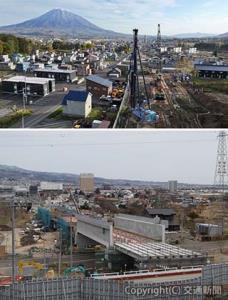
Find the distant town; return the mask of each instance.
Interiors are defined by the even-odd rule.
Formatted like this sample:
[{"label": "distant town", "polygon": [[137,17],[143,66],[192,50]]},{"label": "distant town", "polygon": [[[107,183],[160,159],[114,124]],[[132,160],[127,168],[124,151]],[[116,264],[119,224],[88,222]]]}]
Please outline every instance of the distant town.
[{"label": "distant town", "polygon": [[[7,298],[13,292],[11,284],[17,282],[16,291],[27,297],[23,288],[29,284],[27,291],[36,297],[48,289],[51,294],[62,293],[66,288],[66,294],[70,293],[69,284],[72,285],[72,293],[79,294],[78,283],[82,284],[80,293],[87,293],[94,298],[94,290],[99,285],[105,290],[108,283],[120,293],[125,293],[129,281],[140,286],[145,283],[154,286],[174,285],[178,283],[184,289],[186,283],[196,283],[202,288],[202,279],[209,285],[215,273],[220,275],[219,290],[213,292],[220,295],[228,278],[226,274],[227,268],[228,232],[228,211],[227,130],[218,133],[218,142],[214,184],[195,184],[181,183],[172,178],[167,182],[155,182],[121,179],[109,179],[97,177],[92,173],[83,173],[79,174],[42,172],[34,171],[6,165],[0,165],[0,274],[0,289]],[[55,283],[60,281],[65,287],[58,290]],[[87,291],[87,284],[94,286]],[[110,295],[107,290],[103,297]]]}]

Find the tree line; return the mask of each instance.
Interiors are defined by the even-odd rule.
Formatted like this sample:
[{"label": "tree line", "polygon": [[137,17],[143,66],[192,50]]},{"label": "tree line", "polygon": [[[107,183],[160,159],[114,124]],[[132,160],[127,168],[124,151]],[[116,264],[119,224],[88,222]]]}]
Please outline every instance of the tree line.
[{"label": "tree line", "polygon": [[195,44],[195,46],[198,50],[203,51],[228,51],[228,41],[223,43],[209,42],[200,42]]},{"label": "tree line", "polygon": [[41,42],[21,37],[17,37],[13,35],[9,34],[0,34],[0,55],[5,54],[11,55],[14,53],[18,53],[30,55],[32,53],[37,49],[45,51],[60,50],[66,51],[69,50],[76,50],[80,49],[83,50],[87,50],[93,47],[93,45],[89,43],[83,44],[76,42],[77,43],[72,43],[64,41],[57,41],[45,43],[41,43]]},{"label": "tree line", "polygon": [[9,34],[0,34],[0,55],[3,54],[8,54],[10,55],[17,52],[24,54],[30,54],[36,46],[36,44],[34,41],[21,37],[17,37],[13,35]]}]

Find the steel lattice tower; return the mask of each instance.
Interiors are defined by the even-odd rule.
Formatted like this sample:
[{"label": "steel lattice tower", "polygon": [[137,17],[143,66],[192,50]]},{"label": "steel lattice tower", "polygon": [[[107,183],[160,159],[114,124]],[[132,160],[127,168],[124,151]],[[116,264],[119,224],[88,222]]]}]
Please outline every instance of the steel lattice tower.
[{"label": "steel lattice tower", "polygon": [[219,186],[224,190],[226,183],[227,185],[228,179],[227,181],[228,177],[227,152],[227,145],[226,136],[227,136],[226,132],[223,131],[219,133],[218,138],[218,142],[217,159],[215,175],[214,184],[217,186]]}]

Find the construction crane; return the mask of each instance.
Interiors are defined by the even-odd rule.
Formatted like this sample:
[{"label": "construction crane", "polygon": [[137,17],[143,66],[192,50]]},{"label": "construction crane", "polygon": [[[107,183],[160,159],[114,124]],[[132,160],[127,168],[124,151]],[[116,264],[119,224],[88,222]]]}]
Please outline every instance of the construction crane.
[{"label": "construction crane", "polygon": [[[144,73],[138,42],[138,29],[133,29],[133,49],[132,56],[130,62],[129,80],[130,94],[130,104],[132,109],[133,115],[137,117],[140,121],[148,123],[154,123],[158,120],[158,116],[155,112],[150,110],[150,102],[147,89],[146,84]],[[143,81],[143,85],[145,93],[144,100],[141,93],[140,96],[140,88],[138,70],[138,64],[140,65]]]}]

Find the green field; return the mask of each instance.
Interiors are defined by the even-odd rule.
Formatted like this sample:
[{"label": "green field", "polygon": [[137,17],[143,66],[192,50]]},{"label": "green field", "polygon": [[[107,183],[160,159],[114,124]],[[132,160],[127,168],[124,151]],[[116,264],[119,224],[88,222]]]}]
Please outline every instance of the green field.
[{"label": "green field", "polygon": [[206,92],[214,92],[214,91],[223,93],[228,94],[228,80],[226,79],[208,79],[198,78],[194,78],[193,81],[194,86],[196,87],[205,89]]},{"label": "green field", "polygon": [[19,110],[17,111],[12,113],[8,115],[1,118],[0,119],[0,128],[8,128],[15,124],[16,123],[20,120],[21,120],[22,116],[28,116],[32,114],[32,111],[28,110],[22,111],[24,110]]}]

